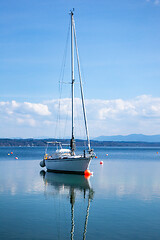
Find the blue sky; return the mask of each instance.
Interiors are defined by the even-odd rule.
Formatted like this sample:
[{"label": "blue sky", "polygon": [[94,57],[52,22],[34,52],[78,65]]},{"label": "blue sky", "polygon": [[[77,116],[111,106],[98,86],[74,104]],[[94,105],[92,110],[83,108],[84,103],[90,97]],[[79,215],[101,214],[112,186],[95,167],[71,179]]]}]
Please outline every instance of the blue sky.
[{"label": "blue sky", "polygon": [[[70,18],[68,13],[70,9],[75,8],[75,18],[82,73],[84,84],[89,127],[91,137],[102,135],[109,135],[137,133],[150,134],[160,134],[159,120],[160,100],[159,92],[160,84],[160,1],[156,0],[114,0],[110,1],[102,0],[98,1],[82,0],[73,1],[55,0],[36,0],[32,1],[20,0],[13,1],[1,0],[0,5],[0,88],[0,108],[1,123],[0,137],[23,137],[54,136],[56,123],[56,104],[59,97],[58,84]],[[70,79],[67,69],[65,79]],[[64,98],[70,97],[64,91]],[[63,113],[62,120],[67,115]],[[66,136],[71,135],[67,131]]]}]

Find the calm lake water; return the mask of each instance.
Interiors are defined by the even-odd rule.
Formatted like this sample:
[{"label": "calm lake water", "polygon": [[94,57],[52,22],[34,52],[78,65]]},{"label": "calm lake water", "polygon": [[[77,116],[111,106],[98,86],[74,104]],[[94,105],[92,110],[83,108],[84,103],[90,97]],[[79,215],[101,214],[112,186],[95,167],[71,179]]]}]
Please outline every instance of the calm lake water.
[{"label": "calm lake water", "polygon": [[[90,170],[93,171],[93,175],[88,180],[83,176],[50,173],[43,171],[39,165],[44,153],[44,148],[38,147],[0,147],[0,240],[7,240],[13,239],[18,240],[26,239],[37,240],[41,239],[45,240],[52,239],[73,239],[78,240],[82,239],[91,240],[103,239],[116,240],[144,240],[160,240],[160,148],[117,148],[95,147],[94,149],[98,157],[93,159],[90,166]],[[12,151],[14,155],[7,155]],[[105,163],[100,165],[101,159]],[[18,160],[14,159],[18,156]]]}]

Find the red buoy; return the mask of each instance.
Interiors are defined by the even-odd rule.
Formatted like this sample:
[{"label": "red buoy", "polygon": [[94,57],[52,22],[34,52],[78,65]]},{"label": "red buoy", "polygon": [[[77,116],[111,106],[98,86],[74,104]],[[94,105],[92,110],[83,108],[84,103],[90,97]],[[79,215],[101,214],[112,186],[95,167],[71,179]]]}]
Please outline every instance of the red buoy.
[{"label": "red buoy", "polygon": [[85,177],[88,177],[92,175],[93,174],[89,171],[91,170],[86,169],[84,172]]},{"label": "red buoy", "polygon": [[97,158],[97,156],[94,157]]},{"label": "red buoy", "polygon": [[18,159],[18,157],[15,157],[15,159]]},{"label": "red buoy", "polygon": [[103,165],[103,161],[100,161],[100,164]]},{"label": "red buoy", "polygon": [[10,153],[13,154],[13,152]]}]

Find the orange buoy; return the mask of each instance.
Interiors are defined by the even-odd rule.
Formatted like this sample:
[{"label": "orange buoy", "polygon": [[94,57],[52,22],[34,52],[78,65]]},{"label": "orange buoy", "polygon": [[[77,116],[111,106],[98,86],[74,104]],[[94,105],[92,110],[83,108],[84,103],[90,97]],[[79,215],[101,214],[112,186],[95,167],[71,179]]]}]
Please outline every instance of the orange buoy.
[{"label": "orange buoy", "polygon": [[100,161],[100,164],[103,165],[103,161]]},{"label": "orange buoy", "polygon": [[11,153],[8,153],[8,157],[10,154]]},{"label": "orange buoy", "polygon": [[85,180],[86,179],[89,179],[91,177],[89,176],[84,175]]},{"label": "orange buoy", "polygon": [[94,157],[97,158],[97,156]]},{"label": "orange buoy", "polygon": [[91,170],[86,169],[84,172],[85,177],[88,177],[92,175],[93,174],[89,171]]},{"label": "orange buoy", "polygon": [[13,152],[10,153],[13,154]]},{"label": "orange buoy", "polygon": [[157,152],[156,152],[157,154],[159,153]]}]

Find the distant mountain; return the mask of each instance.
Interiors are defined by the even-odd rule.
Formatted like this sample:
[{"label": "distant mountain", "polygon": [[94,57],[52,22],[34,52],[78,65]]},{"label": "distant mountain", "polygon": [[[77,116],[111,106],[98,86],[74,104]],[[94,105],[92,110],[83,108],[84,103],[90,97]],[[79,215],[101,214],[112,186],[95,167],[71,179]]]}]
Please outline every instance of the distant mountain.
[{"label": "distant mountain", "polygon": [[108,136],[100,136],[93,139],[93,140],[100,141],[117,141],[134,142],[160,142],[160,135],[151,135],[135,134],[131,134],[129,135],[124,135],[126,136],[122,135]]}]

